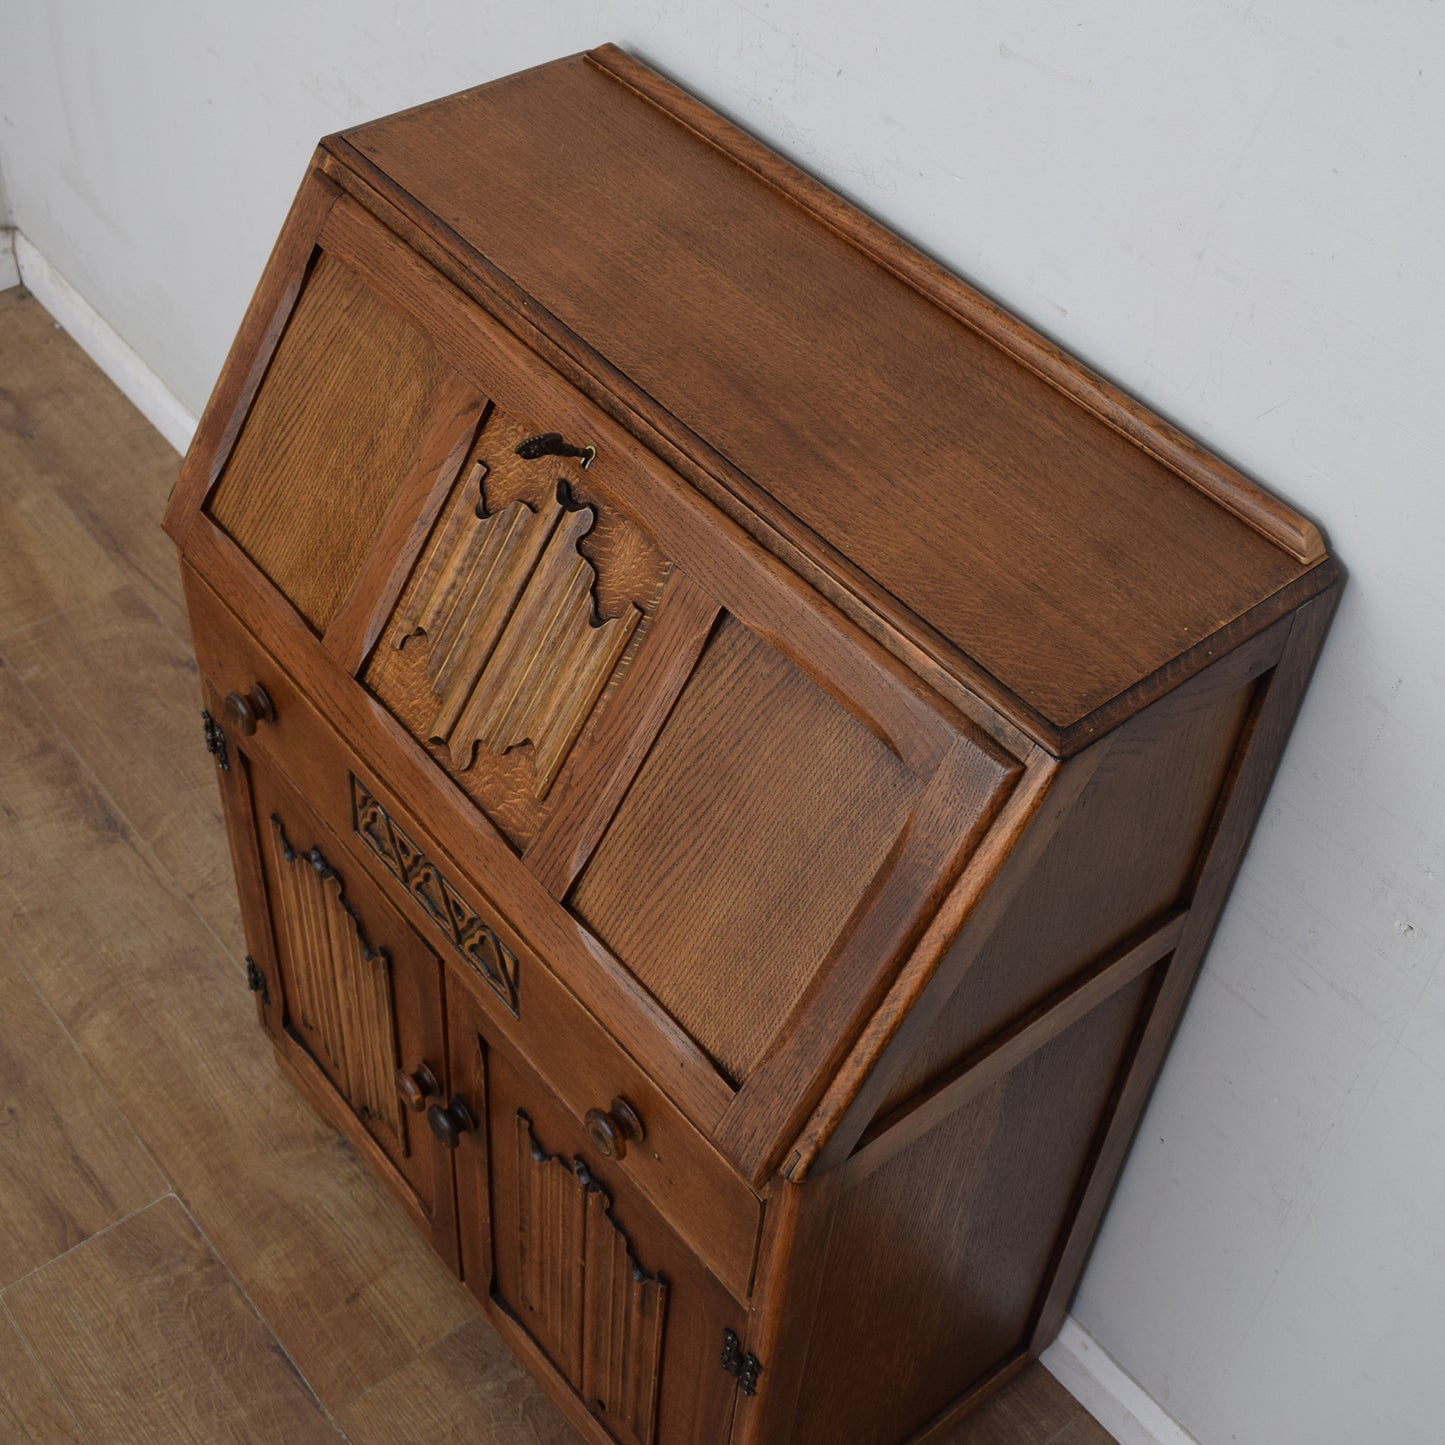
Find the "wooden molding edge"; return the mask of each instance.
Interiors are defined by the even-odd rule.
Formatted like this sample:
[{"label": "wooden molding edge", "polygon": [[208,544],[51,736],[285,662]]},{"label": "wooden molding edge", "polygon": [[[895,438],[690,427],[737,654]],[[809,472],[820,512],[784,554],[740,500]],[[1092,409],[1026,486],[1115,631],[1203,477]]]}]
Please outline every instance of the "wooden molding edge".
[{"label": "wooden molding edge", "polygon": [[1111,428],[1130,439],[1160,463],[1305,566],[1320,562],[1327,552],[1321,530],[1259,484],[1211,454],[1185,434],[955,275],[769,148],[614,45],[607,44],[586,53],[586,60],[630,89],[758,177],[837,234]]},{"label": "wooden molding edge", "polygon": [[1036,1052],[1167,957],[1177,945],[1188,916],[1186,909],[1171,909],[1127,941],[1084,967],[1051,995],[867,1128],[848,1163],[850,1182],[856,1182],[1024,1062]]},{"label": "wooden molding edge", "polygon": [[1056,759],[1037,751],[1027,760],[978,843],[963,864],[930,924],[908,955],[838,1065],[833,1080],[802,1123],[780,1168],[782,1176],[799,1185],[827,1150],[843,1122],[856,1107],[878,1063],[915,1010],[919,1000],[946,961],[951,946],[996,883],[998,874],[1049,799],[1060,772]]},{"label": "wooden molding edge", "polygon": [[[987,731],[992,717],[1005,718],[1012,737],[992,734],[1006,745],[1036,745],[1058,757],[1070,757],[1113,728],[1121,718],[1185,681],[1217,654],[1219,640],[1266,627],[1306,590],[1320,590],[1335,573],[1314,567],[1169,662],[1155,674],[1069,723],[1051,721],[954,643],[950,642],[819,537],[595,352],[588,342],[543,308],[484,255],[385,176],[344,130],[322,139],[318,149],[320,171],[577,390],[790,568],[917,676]],[[748,164],[738,149],[710,136],[658,97],[669,91],[711,118],[722,136],[745,143],[819,196],[853,211],[832,193],[612,46],[581,57],[741,164]],[[946,283],[974,295],[965,283],[920,255],[919,260]],[[857,212],[859,224],[896,243],[889,231]],[[659,91],[657,97],[632,82],[631,67]],[[805,205],[794,191],[773,181],[795,203]],[[1256,492],[1275,508],[1283,505],[1256,487]],[[809,207],[826,226],[831,217]],[[955,314],[930,288],[926,293]],[[619,69],[602,62],[615,54]],[[1081,364],[1059,352],[1070,368]]]}]

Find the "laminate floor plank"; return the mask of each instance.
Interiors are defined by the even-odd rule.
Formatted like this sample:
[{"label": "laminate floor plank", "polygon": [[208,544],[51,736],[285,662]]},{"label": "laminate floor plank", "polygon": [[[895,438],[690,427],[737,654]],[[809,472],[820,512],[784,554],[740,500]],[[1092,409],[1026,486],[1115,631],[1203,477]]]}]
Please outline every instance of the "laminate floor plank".
[{"label": "laminate floor plank", "polygon": [[0,1098],[0,1289],[6,1286],[166,1193],[167,1182],[118,1106],[97,1079],[41,996],[13,966],[0,945]]},{"label": "laminate floor plank", "polygon": [[[14,498],[0,489],[0,537],[3,541],[4,566],[0,568],[0,643],[14,631],[78,603],[97,601],[125,581],[121,567],[93,541],[55,491],[43,489]],[[18,469],[10,439],[0,427],[0,485]]]},{"label": "laminate floor plank", "polygon": [[1087,1413],[1081,1409],[1078,1417],[1047,1445],[1116,1445],[1115,1438]]},{"label": "laminate floor plank", "polygon": [[87,1437],[97,1441],[159,1445],[163,1442],[321,1442],[341,1439],[314,1397],[277,1348],[271,1334],[177,1200],[168,1196],[39,1270],[5,1292],[6,1306]]},{"label": "laminate floor plank", "polygon": [[61,1442],[82,1442],[79,1428],[65,1403],[21,1336],[7,1310],[0,1303],[0,1439],[8,1445],[57,1445]]},{"label": "laminate floor plank", "polygon": [[243,984],[187,901],[156,874],[136,836],[8,669],[0,668],[0,714],[8,721],[0,746],[0,846],[8,864],[0,880],[0,915],[8,919],[7,949],[23,964],[151,1150],[170,1181],[328,1408],[344,1404],[472,1316],[462,1290],[336,1133],[323,1125],[279,1072]]},{"label": "laminate floor plank", "polygon": [[578,1437],[485,1319],[479,1315],[376,1386],[340,1413],[337,1420],[353,1445],[398,1445],[404,1441],[423,1440],[430,1445],[576,1445]]},{"label": "laminate floor plank", "polygon": [[[0,293],[0,496],[43,487],[63,502],[94,550],[105,555],[179,638],[189,637],[173,548],[157,524],[180,462],[177,454],[22,287]],[[12,464],[18,451],[24,456],[24,467]]]},{"label": "laminate floor plank", "polygon": [[931,1440],[930,1445],[1045,1445],[1053,1445],[1061,1432],[1070,1427],[1082,1412],[1082,1407],[1040,1364],[1034,1362],[1024,1368],[1005,1386],[949,1430]]},{"label": "laminate floor plank", "polygon": [[202,747],[199,686],[191,648],[162,624],[134,587],[127,582],[98,599],[64,609],[7,635],[0,643],[0,654],[87,764],[124,817],[151,849],[242,969],[245,952],[238,905],[212,760]]}]

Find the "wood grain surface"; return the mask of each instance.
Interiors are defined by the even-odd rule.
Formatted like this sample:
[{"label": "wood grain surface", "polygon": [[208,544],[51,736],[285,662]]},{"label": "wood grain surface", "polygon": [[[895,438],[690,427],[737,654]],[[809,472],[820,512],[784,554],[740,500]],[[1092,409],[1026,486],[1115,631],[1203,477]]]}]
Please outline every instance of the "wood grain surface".
[{"label": "wood grain surface", "polygon": [[56,1445],[61,1442],[82,1442],[80,1427],[52,1381],[17,1328],[7,1309],[0,1302],[0,1437],[14,1445]]},{"label": "wood grain surface", "polygon": [[[826,213],[778,202],[779,176],[760,176],[753,155],[729,155],[731,130],[693,101],[680,119],[587,57],[574,57],[348,133],[329,145],[471,268],[474,278],[568,348],[685,451],[700,437],[720,463],[717,490],[732,490],[770,528],[811,555],[926,647],[965,655],[1060,729],[1076,723],[1300,575],[1310,564],[1256,530],[1256,520],[1290,543],[1308,531],[1268,497],[1234,511],[1194,484],[1116,403],[1107,416],[1079,402],[921,279],[915,254],[895,238],[865,246],[833,217],[849,209],[835,198]],[[587,216],[587,246],[570,243],[578,210]],[[707,317],[708,345],[692,344],[694,317]],[[477,159],[464,169],[449,162],[459,152]],[[1313,562],[1318,539],[1299,548]]]},{"label": "wood grain surface", "polygon": [[208,507],[213,516],[317,629],[323,629],[348,594],[391,501],[438,413],[455,409],[449,370],[432,349],[347,268],[324,257],[311,275]]},{"label": "wood grain surface", "polygon": [[4,658],[29,693],[72,742],[162,869],[172,877],[219,940],[239,959],[242,952],[234,883],[223,831],[211,759],[197,751],[197,672],[188,642],[159,624],[138,589],[126,582],[96,601],[69,606],[15,631],[4,640]]},{"label": "wood grain surface", "polygon": [[[1026,1346],[1035,1305],[1018,1281],[1040,1277],[1068,1212],[1072,1187],[1081,1178],[1111,1091],[1112,1074],[1131,1037],[1147,987],[1138,979],[995,1083],[878,1166],[865,1155],[846,1172],[826,1255],[820,1300],[809,1350],[810,1364],[791,1438],[803,1445],[831,1445],[854,1431],[859,1440],[906,1438],[947,1408],[959,1393],[959,1380],[978,1378]],[[891,1381],[888,1391],[875,1388],[878,1377]]]},{"label": "wood grain surface", "polygon": [[167,1183],[120,1109],[96,1082],[90,1068],[48,1006],[0,948],[0,1017],[6,1021],[0,1040],[0,1220],[0,1289],[167,1192]]},{"label": "wood grain surface", "polygon": [[[935,1436],[1002,1389],[1052,1338],[1087,1250],[1247,829],[1284,726],[1273,726],[1285,636],[1318,646],[1298,623],[1338,579],[1316,528],[615,49],[534,69],[323,142],[322,170],[347,193],[294,223],[317,258],[203,524],[181,528],[210,703],[273,673],[284,720],[257,733],[239,712],[226,803],[253,949],[276,993],[260,1010],[297,1079],[375,1164],[381,1073],[339,1113],[340,1050],[305,1015],[346,1011],[295,962],[349,918],[305,928],[269,830],[260,759],[276,762],[348,850],[349,779],[366,773],[446,859],[500,911],[520,976],[503,1007],[464,965],[443,967],[449,1076],[427,1118],[455,1157],[462,1279],[573,1425],[592,1441],[822,1445]],[[669,573],[697,590],[654,697],[632,703],[626,677]],[[389,349],[413,386],[373,435],[373,396]],[[353,453],[364,472],[334,539],[316,526]],[[411,882],[352,852],[401,908],[417,902]],[[484,418],[443,508],[437,500],[482,397]],[[328,637],[314,600],[341,576],[346,600]],[[391,987],[368,974],[379,1056]],[[699,1170],[678,1171],[674,1137],[689,1138]],[[575,752],[605,698],[618,710]],[[367,951],[347,925],[347,977]],[[592,1012],[565,1016],[551,983]],[[555,781],[568,827],[548,829]],[[650,736],[598,742],[625,721]],[[536,1031],[537,982],[554,1026]],[[675,1101],[696,1133],[672,1136]]]},{"label": "wood grain surface", "polygon": [[76,404],[77,396],[89,397],[95,386],[95,367],[43,309],[18,288],[0,295],[0,318],[6,343],[0,350],[0,536],[10,540],[0,574],[0,635],[62,608],[106,596],[115,586],[128,582],[164,626],[181,639],[187,635],[184,609],[175,586],[174,551],[154,524],[175,476],[176,458],[167,442],[121,403]]},{"label": "wood grain surface", "polygon": [[[1186,696],[1165,699],[1118,730],[1107,758],[1035,865],[1027,894],[1005,913],[986,941],[989,965],[970,969],[893,1086],[884,1108],[892,1108],[1060,986],[1071,975],[1188,896],[1190,876],[1231,763],[1254,691],[1247,683],[1228,694],[1196,703]],[[962,951],[979,947],[971,935],[955,945]]]},{"label": "wood grain surface", "polygon": [[578,1436],[539,1389],[526,1370],[483,1318],[478,1317],[463,1325],[347,1407],[337,1420],[354,1445],[395,1445],[407,1439],[425,1440],[430,1445],[567,1445],[576,1445]]},{"label": "wood grain surface", "polygon": [[[115,1164],[132,1129],[159,1185],[174,1189],[328,1405],[350,1399],[471,1315],[464,1298],[406,1220],[277,1073],[244,987],[235,904],[210,888],[209,877],[226,869],[211,763],[199,744],[198,698],[187,644],[146,601],[136,570],[100,538],[124,538],[136,505],[157,506],[174,472],[175,456],[23,292],[0,294],[0,390],[8,402],[0,424],[0,503],[57,525],[0,527],[0,713],[7,721],[0,747],[0,906],[6,919],[5,965],[20,965],[51,1011],[58,1040],[27,1007],[0,1014],[6,1059],[28,1059],[31,1043],[9,1035],[25,1021],[50,1054],[16,1118],[43,1117],[63,1084],[77,1101],[55,1112],[48,1139],[4,1180],[11,1192],[48,1179],[86,1229],[98,1195],[114,1191],[118,1213],[146,1202]],[[68,410],[113,438],[120,454],[137,458],[129,498],[119,489],[97,494],[87,527],[59,499],[50,424],[34,424],[51,389],[64,391],[65,405],[47,401],[59,430]],[[34,1198],[12,1237],[39,1245],[46,1206]],[[165,617],[183,617],[173,560],[167,568]],[[106,722],[105,697],[134,700],[131,715]],[[53,1161],[69,1148],[74,1159],[54,1178]],[[105,1151],[98,1151],[93,1132],[113,1126]],[[69,1119],[82,1106],[92,1125]],[[84,1059],[77,1077],[67,1049]]]},{"label": "wood grain surface", "polygon": [[[326,1419],[365,1445],[422,1438],[490,1445],[556,1445],[577,1437],[417,1238],[412,1225],[279,1074],[245,991],[235,910],[215,883],[225,852],[183,636],[182,608],[171,560],[147,541],[138,513],[157,510],[175,468],[169,450],[23,292],[0,293],[0,711],[7,724],[0,742],[0,906],[8,923],[4,962],[48,1008],[55,1035],[28,1008],[0,1010],[0,1056],[82,1060],[84,1089],[60,1067],[53,1082],[27,1076],[26,1107],[44,1114],[57,1088],[65,1095],[45,1145],[5,1182],[52,1176],[46,1161],[70,1148],[77,1157],[53,1176],[58,1189],[114,1180],[91,1132],[108,1132],[104,1150],[123,1150],[127,1128],[154,1161],[155,1178],[133,1200],[167,1186],[175,1195],[111,1227],[0,1293],[0,1436],[18,1441],[162,1441],[178,1420],[193,1439],[334,1439]],[[1038,1368],[1023,1374],[960,1427],[959,1442],[1053,1445],[1061,1430],[1096,1429]],[[130,464],[106,485],[65,431],[101,438]],[[83,1098],[92,1124],[66,1123],[74,1097]],[[987,1433],[1004,1406],[1012,1434]],[[23,1286],[22,1328],[7,1307]],[[32,1207],[5,1196],[7,1216]]]},{"label": "wood grain surface", "polygon": [[527,846],[547,815],[548,793],[618,668],[634,661],[666,579],[666,564],[642,531],[602,497],[575,462],[522,459],[515,449],[536,427],[492,406],[410,576],[364,677],[367,685],[519,847]]},{"label": "wood grain surface", "polygon": [[308,1387],[270,1347],[270,1332],[177,1200],[168,1196],[39,1270],[6,1292],[7,1308],[62,1393],[85,1437],[97,1440],[148,1442],[182,1441],[249,1442],[283,1438],[301,1445],[341,1439]]},{"label": "wood grain surface", "polygon": [[[732,620],[725,618],[571,897],[574,909],[735,1081],[744,1079],[791,1012],[889,853],[922,786],[890,751],[779,654]],[[845,829],[850,843],[846,849],[829,846]]]},{"label": "wood grain surface", "polygon": [[1111,1445],[1112,1437],[1094,1421],[1044,1368],[1036,1363],[1015,1374],[1006,1386],[989,1395],[983,1403],[959,1421],[945,1422],[927,1437],[927,1445],[1023,1445],[1027,1442],[1045,1442],[1049,1445]]},{"label": "wood grain surface", "polygon": [[[465,1317],[464,1303],[438,1290],[446,1271],[418,1239],[389,1241],[391,1208],[367,1174],[278,1078],[234,960],[228,960],[171,879],[160,875],[126,820],[0,669],[0,700],[10,728],[0,770],[10,864],[0,885],[12,946],[216,1247],[293,1351],[297,1362],[324,1396],[350,1397]],[[338,1315],[349,1321],[350,1348],[339,1355],[325,1340]]]},{"label": "wood grain surface", "polygon": [[[207,881],[225,864],[210,761],[199,746],[197,705],[175,651],[183,612],[170,556],[152,583],[139,513],[154,512],[172,480],[173,454],[28,297],[0,292],[0,506],[10,506],[0,530],[0,799],[7,965],[22,963],[64,1016],[89,1075],[80,1100],[97,1121],[120,1116],[159,1160],[202,1234],[186,1234],[169,1201],[167,1226],[78,1261],[97,1260],[107,1287],[127,1286],[126,1309],[148,1298],[155,1318],[173,1319],[199,1279],[208,1327],[192,1334],[126,1338],[108,1328],[116,1313],[85,1278],[67,1292],[91,1305],[92,1319],[65,1305],[66,1343],[51,1330],[63,1306],[46,1289],[28,1320],[60,1351],[52,1377],[0,1301],[0,1437],[39,1444],[84,1439],[139,1445],[162,1438],[135,1410],[201,1410],[191,1379],[248,1380],[258,1393],[195,1438],[224,1439],[266,1401],[272,1439],[314,1439],[316,1406],[287,1366],[301,1366],[348,1439],[371,1445],[411,1438],[482,1445],[558,1445],[578,1438],[482,1317],[472,1314],[411,1227],[277,1075],[243,990],[235,911]],[[967,1445],[1057,1445],[1108,1440],[1035,1366],[940,1440]],[[94,481],[76,456],[55,450],[66,427],[83,437],[92,426],[134,464],[79,517],[60,497]],[[125,695],[139,668],[166,703],[106,726],[100,698]],[[215,1259],[238,1278],[269,1327],[265,1365]],[[94,1381],[116,1379],[142,1359],[154,1398],[139,1406],[128,1388],[99,1401]],[[27,1012],[0,1011],[0,1048],[12,1057],[28,1047],[11,1029]],[[138,1260],[176,1266],[149,1282],[133,1279]],[[84,1436],[59,1381],[77,1389]]]}]

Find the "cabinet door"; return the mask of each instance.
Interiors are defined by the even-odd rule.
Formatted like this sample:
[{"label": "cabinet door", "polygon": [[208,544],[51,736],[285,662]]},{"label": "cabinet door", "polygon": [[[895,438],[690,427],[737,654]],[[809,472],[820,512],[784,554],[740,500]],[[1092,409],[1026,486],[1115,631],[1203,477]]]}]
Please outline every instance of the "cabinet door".
[{"label": "cabinet door", "polygon": [[582,1126],[507,1045],[484,1034],[483,1014],[454,976],[448,979],[448,1006],[452,1078],[461,1120],[476,1123],[458,1137],[457,1186],[463,1280],[476,1298],[518,1326],[587,1411],[622,1445],[721,1445],[729,1436],[737,1382],[721,1366],[725,1329],[743,1333],[748,1315],[668,1228],[625,1175],[625,1161],[604,1161]]},{"label": "cabinet door", "polygon": [[455,1210],[450,1157],[426,1128],[425,1107],[445,1092],[446,1070],[439,961],[394,911],[364,873],[290,787],[243,752],[235,760],[250,784],[249,819],[266,912],[262,928],[248,919],[248,939],[264,948],[267,1003],[262,1013],[282,1055],[322,1109],[360,1147],[445,1258],[456,1267]]}]

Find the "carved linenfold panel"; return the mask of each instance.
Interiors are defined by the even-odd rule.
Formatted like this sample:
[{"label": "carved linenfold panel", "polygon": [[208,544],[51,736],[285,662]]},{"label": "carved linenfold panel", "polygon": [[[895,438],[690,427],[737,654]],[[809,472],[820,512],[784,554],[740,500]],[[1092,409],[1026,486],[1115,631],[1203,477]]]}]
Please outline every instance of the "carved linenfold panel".
[{"label": "carved linenfold panel", "polygon": [[521,1303],[527,1315],[528,1328],[569,1382],[605,1421],[613,1436],[629,1445],[653,1445],[656,1429],[656,1408],[668,1290],[666,1278],[643,1271],[626,1236],[610,1217],[611,1200],[578,1158],[570,1162],[548,1153],[536,1138],[529,1115],[519,1110],[516,1117],[518,1161]]},{"label": "carved linenfold panel", "polygon": [[527,1312],[530,1332],[574,1388],[580,1388],[584,1315],[583,1300],[588,1190],[596,1187],[585,1172],[557,1157],[548,1155],[535,1138],[528,1115],[519,1112],[516,1119],[520,1194],[518,1217],[521,1304]]},{"label": "carved linenfold panel", "polygon": [[586,1328],[583,1341],[582,1394],[604,1417],[612,1434],[627,1445],[652,1445],[667,1289],[666,1280],[645,1274],[633,1256],[627,1239],[608,1217],[609,1199],[596,1187],[587,1194]]},{"label": "carved linenfold panel", "polygon": [[351,779],[354,831],[421,904],[440,931],[463,958],[499,996],[514,1016],[519,1016],[518,959],[464,902],[438,868],[353,775]]},{"label": "carved linenfold panel", "polygon": [[397,1149],[405,1154],[406,1139],[393,1079],[397,1066],[390,960],[386,950],[372,946],[358,917],[346,899],[344,885],[317,846],[304,853],[293,846],[278,815],[272,814],[269,841],[279,894],[273,911],[285,976],[287,1024],[329,1076],[360,1118],[388,1133]]},{"label": "carved linenfold panel", "polygon": [[[595,604],[596,570],[578,548],[597,520],[594,507],[577,503],[562,480],[550,504],[537,508],[518,498],[494,514],[454,508],[426,557],[420,582],[406,599],[394,640],[398,648],[422,638],[428,649],[427,669],[438,704],[428,740],[447,745],[453,769],[466,771],[478,745],[500,754],[529,741],[535,749],[534,796],[544,799],[643,614],[630,603],[614,618],[599,619]],[[481,508],[481,471],[475,478]]]},{"label": "carved linenfold panel", "polygon": [[644,647],[672,569],[646,533],[613,502],[605,467],[584,471],[581,460],[544,454],[533,457],[523,443],[539,429],[491,405],[362,675],[365,685],[520,852],[536,837],[567,768]]}]

